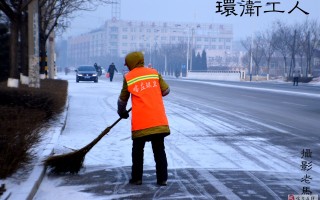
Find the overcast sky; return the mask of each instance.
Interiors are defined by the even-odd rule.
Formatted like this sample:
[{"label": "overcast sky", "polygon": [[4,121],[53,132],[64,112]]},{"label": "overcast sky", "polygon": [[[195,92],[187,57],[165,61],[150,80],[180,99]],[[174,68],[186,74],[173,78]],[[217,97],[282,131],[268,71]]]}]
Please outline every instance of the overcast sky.
[{"label": "overcast sky", "polygon": [[[223,2],[226,0],[121,0],[121,19],[126,20],[160,21],[177,22],[219,23],[225,23],[233,25],[235,39],[243,38],[258,30],[265,30],[271,27],[272,22],[278,19],[284,21],[289,24],[293,24],[297,22],[302,22],[307,19],[317,19],[320,23],[320,0],[260,0],[260,2],[253,5],[260,6],[259,10],[259,17],[255,12],[250,18],[249,14],[242,14],[245,3],[249,0],[235,0],[236,4],[234,7],[236,16],[231,13],[228,17],[226,14],[216,13],[218,2],[221,1],[221,6],[228,5]],[[98,27],[103,24],[105,20],[111,19],[111,4],[98,7],[97,11],[77,13],[77,17],[73,19],[70,27],[64,35],[66,37],[80,34],[91,30]],[[285,12],[264,12],[273,10]],[[298,8],[289,13],[297,5]],[[304,14],[303,11],[308,12],[308,15]],[[223,7],[220,10],[225,11]]]}]

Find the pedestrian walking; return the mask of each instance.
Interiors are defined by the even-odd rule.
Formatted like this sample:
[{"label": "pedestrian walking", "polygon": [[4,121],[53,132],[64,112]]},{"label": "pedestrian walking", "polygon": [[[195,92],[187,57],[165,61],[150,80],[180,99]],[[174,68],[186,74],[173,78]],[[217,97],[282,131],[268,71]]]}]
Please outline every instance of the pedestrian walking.
[{"label": "pedestrian walking", "polygon": [[98,76],[101,76],[102,74],[102,70],[101,66],[97,65],[97,63],[94,63],[94,66],[97,72]]},{"label": "pedestrian walking", "polygon": [[293,72],[293,86],[298,86],[299,79],[300,75],[300,70],[298,70],[294,69]]},{"label": "pedestrian walking", "polygon": [[140,52],[131,52],[125,58],[125,65],[128,67],[129,71],[124,77],[122,89],[117,103],[118,107],[118,113],[121,118],[127,119],[129,115],[126,109],[127,103],[131,94],[132,114],[131,124],[132,134],[132,167],[131,178],[129,183],[137,185],[142,185],[144,151],[145,143],[151,141],[152,148],[156,165],[156,170],[157,184],[161,186],[166,186],[168,177],[167,168],[167,161],[164,143],[164,138],[170,134],[169,126],[162,97],[167,95],[170,91],[168,84],[163,79],[161,75],[155,69],[144,67],[144,55]]},{"label": "pedestrian walking", "polygon": [[108,72],[109,74],[110,82],[112,82],[114,75],[115,70],[117,73],[118,71],[115,66],[113,62],[109,65]]}]

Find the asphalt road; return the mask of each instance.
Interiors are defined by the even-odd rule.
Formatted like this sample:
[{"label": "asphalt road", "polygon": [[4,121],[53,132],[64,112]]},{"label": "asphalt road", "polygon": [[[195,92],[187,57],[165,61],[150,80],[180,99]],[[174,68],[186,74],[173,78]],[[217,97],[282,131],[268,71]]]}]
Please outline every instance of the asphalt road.
[{"label": "asphalt road", "polygon": [[[249,82],[217,82],[211,81],[212,84],[206,84],[196,81],[191,82],[187,81],[168,80],[172,91],[171,95],[172,99],[180,104],[190,108],[199,108],[205,110],[213,115],[225,116],[230,122],[246,124],[250,124],[258,130],[263,129],[267,134],[259,135],[271,140],[272,138],[276,144],[280,144],[293,149],[304,147],[308,147],[316,150],[320,150],[320,125],[319,121],[320,117],[320,86],[293,86],[289,83],[285,84],[281,83],[275,84]],[[278,138],[273,138],[271,134],[277,134]]]}]

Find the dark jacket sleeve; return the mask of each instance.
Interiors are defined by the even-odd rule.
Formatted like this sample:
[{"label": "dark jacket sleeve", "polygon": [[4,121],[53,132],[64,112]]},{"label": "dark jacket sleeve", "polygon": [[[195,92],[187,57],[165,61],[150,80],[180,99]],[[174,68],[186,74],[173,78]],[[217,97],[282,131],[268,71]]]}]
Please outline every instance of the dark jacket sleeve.
[{"label": "dark jacket sleeve", "polygon": [[164,80],[160,74],[159,75],[159,81],[162,94],[162,96],[165,96],[169,94],[170,93],[170,89],[169,86]]},{"label": "dark jacket sleeve", "polygon": [[125,78],[123,81],[123,85],[120,95],[118,99],[117,106],[118,104],[118,113],[124,113],[122,112],[126,111],[126,109],[127,103],[130,97],[130,91],[129,93],[127,83]]}]

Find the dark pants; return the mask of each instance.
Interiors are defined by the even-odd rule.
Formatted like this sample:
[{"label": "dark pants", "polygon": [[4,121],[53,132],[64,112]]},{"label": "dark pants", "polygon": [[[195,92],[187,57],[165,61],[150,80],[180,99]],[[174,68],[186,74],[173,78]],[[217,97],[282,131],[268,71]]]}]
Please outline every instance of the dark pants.
[{"label": "dark pants", "polygon": [[114,75],[114,73],[109,73],[110,78],[110,82],[112,82]]},{"label": "dark pants", "polygon": [[156,135],[138,138],[133,140],[132,155],[132,171],[131,175],[133,180],[142,180],[143,170],[143,162],[144,150],[145,142],[150,141],[151,141],[154,157],[154,158],[156,165],[156,170],[157,180],[158,182],[167,181],[168,176],[167,171],[167,160],[165,151],[164,140],[164,135],[160,134],[156,134]]},{"label": "dark pants", "polygon": [[293,80],[293,85],[299,86],[298,85],[299,78],[298,77],[294,77]]}]

